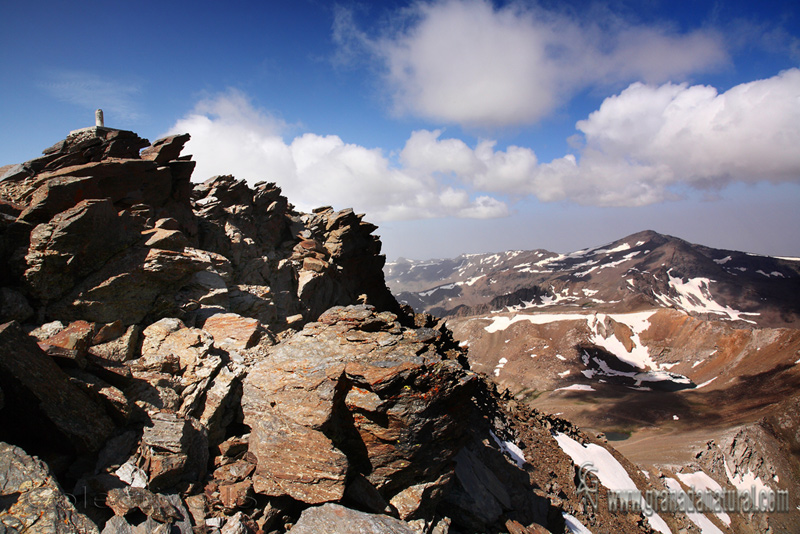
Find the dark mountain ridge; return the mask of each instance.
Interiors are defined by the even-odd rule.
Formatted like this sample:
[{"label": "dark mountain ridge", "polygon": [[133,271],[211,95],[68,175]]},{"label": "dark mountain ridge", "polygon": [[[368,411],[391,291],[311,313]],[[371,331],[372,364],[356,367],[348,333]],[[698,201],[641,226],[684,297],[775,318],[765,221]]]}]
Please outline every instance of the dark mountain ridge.
[{"label": "dark mountain ridge", "polygon": [[698,316],[713,317],[763,326],[788,326],[800,324],[800,261],[711,248],[648,230],[633,234],[609,244],[566,254],[559,254],[541,250],[465,255],[452,259],[417,262],[409,260],[387,263],[384,269],[388,286],[402,302],[440,316],[468,316],[500,310],[548,308],[554,309],[575,308],[610,309],[631,311],[651,307],[673,307]]}]

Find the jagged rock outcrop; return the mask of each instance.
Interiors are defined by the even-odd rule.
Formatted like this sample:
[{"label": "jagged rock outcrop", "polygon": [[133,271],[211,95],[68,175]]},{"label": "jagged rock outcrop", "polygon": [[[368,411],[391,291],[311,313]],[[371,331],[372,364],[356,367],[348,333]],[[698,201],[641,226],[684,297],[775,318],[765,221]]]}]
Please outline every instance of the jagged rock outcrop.
[{"label": "jagged rock outcrop", "polygon": [[[179,155],[188,135],[172,136],[150,144],[133,133],[97,127],[78,131],[37,159],[9,169],[0,181],[0,439],[19,447],[0,448],[0,466],[8,456],[40,470],[29,476],[48,491],[47,515],[63,521],[51,532],[175,532],[267,533],[353,527],[379,532],[451,533],[564,531],[564,510],[593,525],[599,519],[578,506],[574,466],[550,434],[570,425],[532,416],[533,434],[521,432],[497,393],[467,367],[465,355],[443,322],[399,306],[384,284],[377,228],[349,209],[318,208],[312,213],[297,213],[274,183],[249,185],[230,176],[218,176],[192,187],[193,162]],[[30,491],[17,489],[19,475],[2,471],[3,527],[27,526]],[[640,532],[641,515],[604,520],[617,532]],[[526,460],[512,457],[507,440],[518,441],[532,454]],[[54,478],[76,498],[76,511],[66,505]],[[551,468],[538,467],[540,449]],[[29,454],[48,463],[49,472]]]},{"label": "jagged rock outcrop", "polygon": [[[465,371],[458,361],[445,359],[436,344],[442,334],[432,329],[403,329],[390,312],[377,313],[370,307],[332,308],[270,352],[270,356],[252,368],[245,382],[242,402],[244,421],[251,429],[251,449],[258,462],[254,480],[256,490],[273,496],[288,495],[312,503],[339,501],[345,494],[347,478],[362,474],[371,491],[379,493],[388,503],[406,488],[419,484],[445,484],[452,475],[451,461],[467,434],[459,409],[469,403],[477,376]],[[307,447],[296,451],[290,445],[301,441]]]}]

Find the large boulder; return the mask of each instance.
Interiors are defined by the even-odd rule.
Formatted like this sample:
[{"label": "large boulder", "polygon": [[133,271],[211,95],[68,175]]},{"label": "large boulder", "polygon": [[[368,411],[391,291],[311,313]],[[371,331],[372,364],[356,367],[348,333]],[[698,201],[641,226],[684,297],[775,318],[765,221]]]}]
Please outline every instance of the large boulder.
[{"label": "large boulder", "polygon": [[361,474],[387,500],[412,485],[449,479],[441,476],[452,470],[452,461],[468,431],[463,413],[478,378],[452,359],[445,359],[438,345],[442,334],[432,328],[408,329],[401,327],[392,313],[375,311],[372,307],[363,305],[332,309],[275,348],[266,359],[255,365],[245,380],[242,403],[244,422],[252,428],[251,451],[259,461],[254,479],[256,491],[272,495],[287,494],[310,504],[338,500],[345,490],[348,475]]}]

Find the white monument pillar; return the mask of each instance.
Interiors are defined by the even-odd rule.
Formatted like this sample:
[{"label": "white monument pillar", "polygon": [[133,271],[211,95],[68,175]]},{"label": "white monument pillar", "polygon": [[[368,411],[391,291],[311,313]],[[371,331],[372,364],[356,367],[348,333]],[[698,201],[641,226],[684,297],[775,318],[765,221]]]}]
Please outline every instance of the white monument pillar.
[{"label": "white monument pillar", "polygon": [[96,125],[96,127],[104,127],[104,120],[103,113],[102,109],[97,109],[95,113]]}]

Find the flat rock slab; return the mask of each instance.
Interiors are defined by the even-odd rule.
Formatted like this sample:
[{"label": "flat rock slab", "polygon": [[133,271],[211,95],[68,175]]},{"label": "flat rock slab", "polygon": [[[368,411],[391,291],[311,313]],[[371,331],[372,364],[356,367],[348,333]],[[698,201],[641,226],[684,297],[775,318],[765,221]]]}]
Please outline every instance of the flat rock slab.
[{"label": "flat rock slab", "polygon": [[417,531],[413,529],[405,522],[385,515],[365,513],[346,508],[336,504],[329,503],[318,507],[309,508],[304,511],[298,521],[291,530],[292,534],[315,534],[324,533],[351,534],[417,534]]},{"label": "flat rock slab", "polygon": [[220,313],[210,317],[203,323],[203,329],[214,337],[214,346],[227,350],[241,350],[249,348],[255,345],[259,340],[261,333],[261,329],[259,321],[255,319],[244,317],[234,313]]}]

